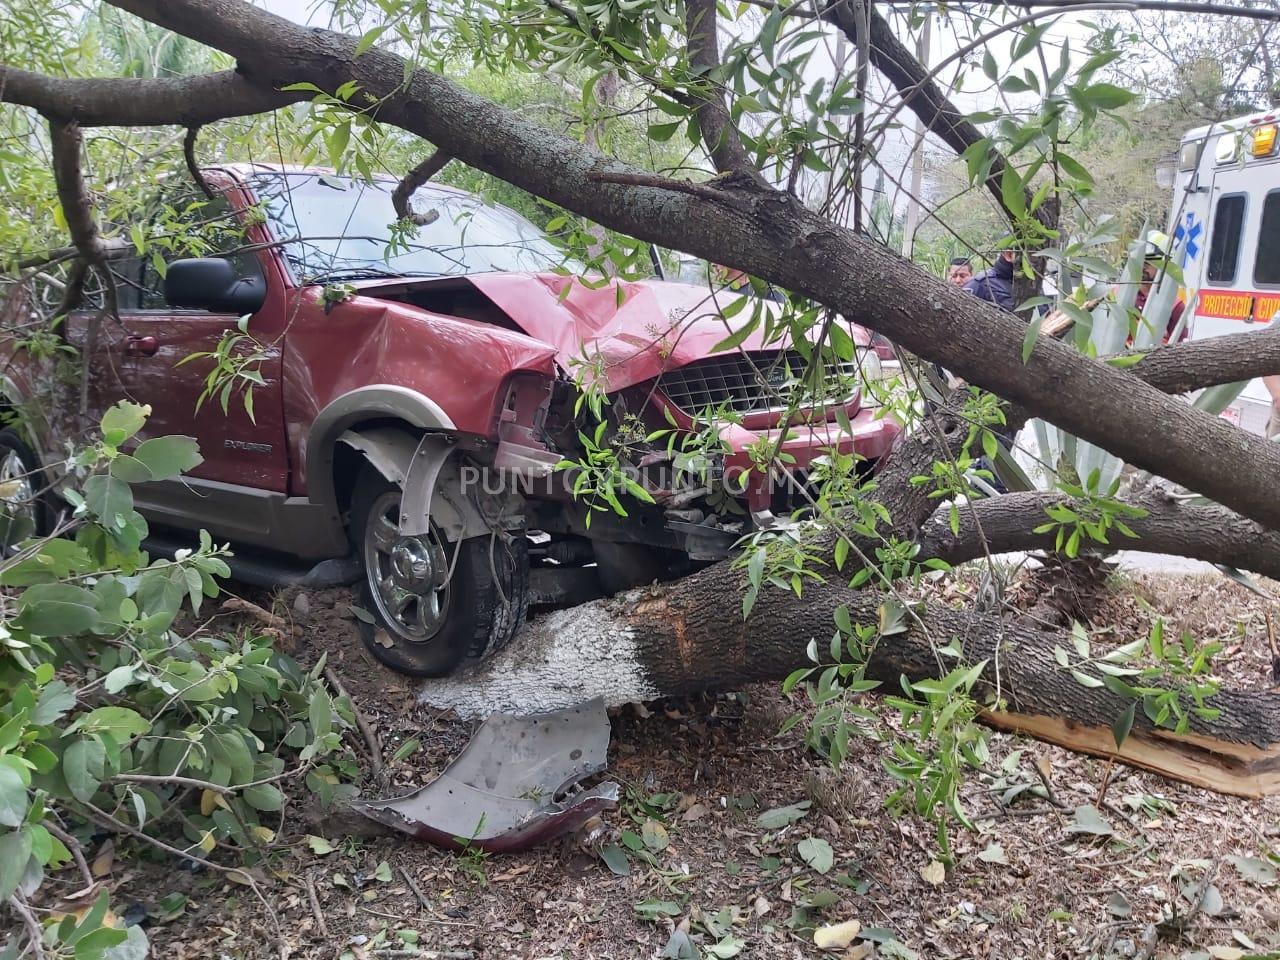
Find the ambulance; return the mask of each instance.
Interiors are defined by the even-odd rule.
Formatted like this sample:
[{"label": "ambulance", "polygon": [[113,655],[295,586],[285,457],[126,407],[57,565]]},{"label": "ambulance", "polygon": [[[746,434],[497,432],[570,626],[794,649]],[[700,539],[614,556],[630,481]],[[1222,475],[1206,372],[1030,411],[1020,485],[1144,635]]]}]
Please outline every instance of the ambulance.
[{"label": "ambulance", "polygon": [[[1280,309],[1280,146],[1277,135],[1280,117],[1279,109],[1194,129],[1183,136],[1177,157],[1170,222],[1171,259],[1183,268],[1184,319],[1193,340],[1252,330],[1270,323]],[[1250,432],[1264,434],[1271,411],[1271,396],[1261,380],[1253,380],[1222,415]]]}]

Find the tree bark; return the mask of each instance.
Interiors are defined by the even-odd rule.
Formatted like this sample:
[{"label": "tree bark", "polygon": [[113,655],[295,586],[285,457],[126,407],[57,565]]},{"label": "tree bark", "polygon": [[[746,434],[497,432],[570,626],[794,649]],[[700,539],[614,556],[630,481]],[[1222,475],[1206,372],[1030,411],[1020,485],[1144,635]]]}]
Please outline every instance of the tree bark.
[{"label": "tree bark", "polygon": [[[456,677],[424,683],[421,696],[426,702],[458,710],[463,716],[483,716],[495,710],[526,711],[558,708],[600,695],[611,705],[708,690],[740,688],[744,683],[779,680],[797,669],[812,666],[804,650],[812,642],[824,658],[833,634],[835,608],[845,604],[854,623],[877,624],[883,596],[869,591],[850,592],[838,582],[806,584],[802,598],[766,586],[747,620],[741,614],[742,583],[732,583],[721,566],[674,583],[645,589],[549,615],[531,624],[499,655]],[[981,719],[999,729],[1022,733],[1075,750],[1106,757],[1220,792],[1257,797],[1280,791],[1280,696],[1259,692],[1221,692],[1209,702],[1222,713],[1213,721],[1195,719],[1184,736],[1151,724],[1139,709],[1131,735],[1117,749],[1111,728],[1131,702],[1107,689],[1083,687],[1053,659],[1055,645],[1071,651],[1071,635],[929,602],[906,631],[879,638],[866,670],[887,691],[897,691],[900,675],[916,680],[943,674],[959,664],[940,658],[936,649],[952,642],[964,650],[964,663],[988,662],[974,696],[986,706]]]},{"label": "tree bark", "polygon": [[711,73],[720,66],[718,45],[716,0],[686,0],[687,53],[690,67],[702,87],[695,112],[702,137],[715,168],[721,173],[738,172],[758,178],[759,174],[749,159],[736,128],[732,123],[724,99]]},{"label": "tree bark", "polygon": [[[1192,504],[1171,497],[1167,491],[1156,488],[1125,501],[1147,511],[1146,516],[1122,519],[1140,538],[1133,540],[1114,530],[1109,536],[1111,550],[1136,550],[1183,557],[1248,570],[1280,581],[1280,535],[1213,503]],[[925,523],[917,540],[921,558],[938,558],[955,565],[981,557],[987,552],[1053,551],[1057,532],[1035,533],[1034,528],[1049,521],[1046,508],[1055,503],[1072,503],[1065,495],[1034,493],[1010,493],[994,499],[977,501],[962,508],[958,533],[951,530],[948,510],[941,509]],[[1108,549],[1088,541],[1086,548]]]},{"label": "tree bark", "polygon": [[409,205],[413,193],[446,167],[453,157],[438,148],[408,172],[397,185],[392,194],[392,202],[397,215],[401,219],[409,219],[421,226],[426,225],[438,217],[438,212],[433,216],[414,214]]}]

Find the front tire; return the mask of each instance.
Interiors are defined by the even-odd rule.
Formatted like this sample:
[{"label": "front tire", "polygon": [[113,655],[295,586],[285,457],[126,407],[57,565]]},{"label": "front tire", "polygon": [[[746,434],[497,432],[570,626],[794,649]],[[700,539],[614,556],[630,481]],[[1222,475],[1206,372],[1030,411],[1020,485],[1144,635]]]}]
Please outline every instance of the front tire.
[{"label": "front tire", "polygon": [[489,534],[450,543],[434,525],[429,536],[407,540],[399,536],[400,488],[367,467],[357,482],[351,509],[350,534],[364,566],[362,600],[374,623],[361,618],[358,625],[366,646],[376,659],[397,672],[418,676],[445,676],[469,659],[477,659],[504,646],[523,622],[527,604],[528,563],[527,542],[521,533],[510,542]]}]

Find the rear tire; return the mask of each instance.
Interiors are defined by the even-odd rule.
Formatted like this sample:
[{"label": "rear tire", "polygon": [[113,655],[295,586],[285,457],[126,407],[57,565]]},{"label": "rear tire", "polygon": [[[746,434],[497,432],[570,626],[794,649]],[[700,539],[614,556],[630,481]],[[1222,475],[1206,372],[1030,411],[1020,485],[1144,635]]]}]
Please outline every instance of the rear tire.
[{"label": "rear tire", "polygon": [[498,536],[480,536],[449,543],[437,528],[416,546],[431,572],[428,586],[415,582],[404,590],[405,553],[395,554],[400,489],[369,467],[359,476],[353,496],[349,531],[363,564],[362,602],[374,622],[359,618],[361,636],[372,655],[394,671],[416,676],[446,676],[468,660],[478,659],[503,647],[522,625],[527,607],[528,565],[527,542],[521,532],[509,543]]},{"label": "rear tire", "polygon": [[17,543],[28,537],[46,535],[53,529],[54,513],[49,501],[48,482],[39,458],[19,432],[11,428],[0,430],[0,553],[7,555],[12,553]]}]

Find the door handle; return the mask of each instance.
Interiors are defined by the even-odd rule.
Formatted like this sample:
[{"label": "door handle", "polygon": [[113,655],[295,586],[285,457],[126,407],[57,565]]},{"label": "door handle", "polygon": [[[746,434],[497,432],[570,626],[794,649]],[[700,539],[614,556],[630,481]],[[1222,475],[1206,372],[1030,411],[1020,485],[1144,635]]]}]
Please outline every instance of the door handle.
[{"label": "door handle", "polygon": [[132,335],[127,338],[126,345],[126,354],[133,356],[143,356],[147,357],[155,355],[159,349],[159,344],[155,336],[140,336]]}]

